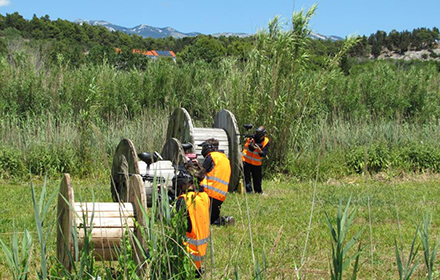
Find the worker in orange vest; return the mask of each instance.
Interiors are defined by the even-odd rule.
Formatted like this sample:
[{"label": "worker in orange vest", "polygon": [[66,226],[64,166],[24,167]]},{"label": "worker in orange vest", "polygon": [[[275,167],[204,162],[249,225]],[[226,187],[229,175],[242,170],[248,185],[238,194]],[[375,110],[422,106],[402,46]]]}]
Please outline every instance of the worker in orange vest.
[{"label": "worker in orange vest", "polygon": [[[249,193],[255,192],[256,193],[264,194],[262,190],[262,164],[263,158],[267,155],[270,145],[270,141],[268,137],[266,137],[266,130],[264,126],[261,126],[256,129],[254,134],[252,137],[248,137],[245,144],[242,155],[242,159],[243,163],[245,180],[246,192]],[[252,186],[252,180],[253,182],[253,189]]]},{"label": "worker in orange vest", "polygon": [[218,150],[219,143],[215,138],[211,138],[198,145],[202,147],[202,154],[204,158],[203,167],[205,170],[205,176],[200,185],[204,188],[211,200],[211,207],[210,218],[211,224],[216,225],[234,224],[235,220],[233,216],[220,217],[221,205],[225,201],[228,191],[228,187],[231,174],[231,169],[230,162],[226,155],[221,151]]},{"label": "worker in orange vest", "polygon": [[173,185],[178,187],[177,188],[179,196],[176,202],[176,211],[180,211],[184,206],[186,209],[187,223],[186,236],[186,240],[183,244],[186,248],[190,256],[196,267],[196,277],[198,278],[202,276],[203,272],[203,262],[206,254],[210,233],[210,222],[209,218],[210,200],[208,194],[203,191],[203,188],[200,190],[194,182],[193,177],[188,173],[181,170],[178,174],[173,177]]}]

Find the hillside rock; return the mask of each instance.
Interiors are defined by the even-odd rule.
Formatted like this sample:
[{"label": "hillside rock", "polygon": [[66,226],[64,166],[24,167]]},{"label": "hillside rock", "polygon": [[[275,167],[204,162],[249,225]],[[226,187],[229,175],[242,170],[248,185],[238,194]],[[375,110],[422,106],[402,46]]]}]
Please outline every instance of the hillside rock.
[{"label": "hillside rock", "polygon": [[379,55],[378,59],[402,59],[407,61],[412,60],[433,60],[440,61],[440,48],[435,48],[437,49],[430,50],[412,51],[408,51],[403,54],[387,50],[385,50]]}]

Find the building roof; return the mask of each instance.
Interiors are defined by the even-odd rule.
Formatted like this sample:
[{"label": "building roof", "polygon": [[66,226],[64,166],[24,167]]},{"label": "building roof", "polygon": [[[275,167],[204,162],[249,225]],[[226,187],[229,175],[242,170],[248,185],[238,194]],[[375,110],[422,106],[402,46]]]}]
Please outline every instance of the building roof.
[{"label": "building roof", "polygon": [[176,56],[174,52],[173,51],[163,50],[157,50],[159,51],[154,50],[148,51],[137,49],[133,49],[132,52],[135,53],[149,56],[150,57],[170,57],[175,58]]}]

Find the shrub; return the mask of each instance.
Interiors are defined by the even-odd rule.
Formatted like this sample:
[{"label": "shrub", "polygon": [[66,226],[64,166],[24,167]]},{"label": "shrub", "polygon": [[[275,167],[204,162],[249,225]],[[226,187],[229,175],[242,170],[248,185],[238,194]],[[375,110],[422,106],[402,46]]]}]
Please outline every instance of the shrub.
[{"label": "shrub", "polygon": [[346,163],[349,170],[356,173],[362,173],[365,169],[369,172],[379,172],[385,170],[390,166],[391,160],[391,152],[385,143],[380,142],[371,145],[370,147],[364,146],[358,146],[350,150],[346,155]]},{"label": "shrub", "polygon": [[37,145],[30,148],[28,154],[26,163],[29,168],[31,173],[38,175],[46,174],[63,173],[70,173],[77,174],[80,170],[79,157],[72,146],[67,145],[63,146],[47,145]]},{"label": "shrub", "polygon": [[10,178],[17,177],[21,176],[25,174],[25,167],[21,151],[15,148],[0,147],[0,178]]},{"label": "shrub", "polygon": [[429,170],[433,172],[440,172],[440,150],[435,148],[431,145],[420,143],[411,143],[402,149],[401,153],[401,157],[404,162],[407,162],[412,171],[419,172],[425,172]]}]

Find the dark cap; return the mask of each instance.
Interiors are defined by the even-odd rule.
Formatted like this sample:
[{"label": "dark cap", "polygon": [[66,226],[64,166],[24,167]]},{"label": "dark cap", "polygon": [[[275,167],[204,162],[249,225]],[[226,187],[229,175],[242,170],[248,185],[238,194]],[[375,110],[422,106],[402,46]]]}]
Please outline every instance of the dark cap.
[{"label": "dark cap", "polygon": [[217,140],[214,138],[210,138],[208,139],[203,142],[197,145],[201,147],[211,145],[214,147],[218,148],[219,144],[218,140]]}]

